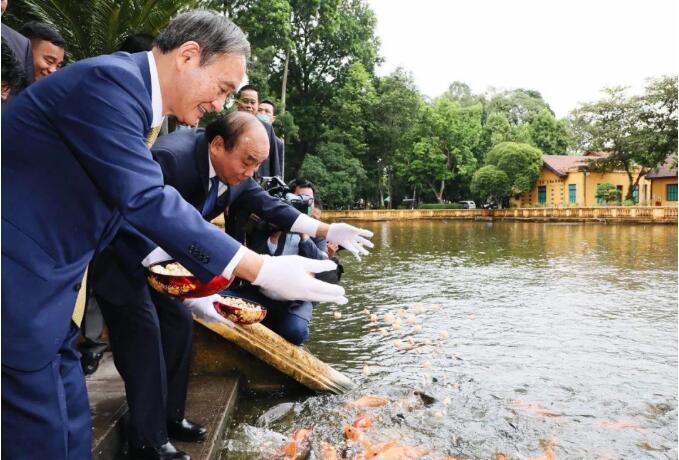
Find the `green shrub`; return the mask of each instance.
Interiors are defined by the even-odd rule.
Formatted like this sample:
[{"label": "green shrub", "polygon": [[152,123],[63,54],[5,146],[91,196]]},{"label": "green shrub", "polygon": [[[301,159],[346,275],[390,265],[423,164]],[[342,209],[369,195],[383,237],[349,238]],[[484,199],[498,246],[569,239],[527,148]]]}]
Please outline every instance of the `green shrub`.
[{"label": "green shrub", "polygon": [[610,183],[602,183],[597,185],[596,195],[595,195],[598,204],[606,204],[608,205],[615,204],[619,205],[621,201],[621,191],[616,188],[617,187]]},{"label": "green shrub", "polygon": [[424,203],[418,205],[417,209],[464,209],[464,205],[457,203]]}]

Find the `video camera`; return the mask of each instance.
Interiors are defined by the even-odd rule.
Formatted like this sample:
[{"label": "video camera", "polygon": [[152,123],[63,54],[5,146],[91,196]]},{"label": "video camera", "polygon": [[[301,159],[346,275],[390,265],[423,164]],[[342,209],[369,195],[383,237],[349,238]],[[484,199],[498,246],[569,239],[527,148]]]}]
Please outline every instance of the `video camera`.
[{"label": "video camera", "polygon": [[[314,207],[314,198],[305,194],[299,195],[293,193],[291,188],[277,176],[271,177],[262,177],[260,184],[264,190],[277,199],[290,205],[299,211],[304,214],[311,215]],[[251,214],[246,225],[246,234],[250,236],[256,234],[262,234],[268,236],[281,229],[260,216],[255,214]]]},{"label": "video camera", "polygon": [[304,214],[311,215],[314,205],[314,198],[307,195],[297,195],[293,193],[292,189],[277,176],[271,177],[263,177],[261,183],[262,188],[268,192],[271,195],[289,204],[299,211]]}]

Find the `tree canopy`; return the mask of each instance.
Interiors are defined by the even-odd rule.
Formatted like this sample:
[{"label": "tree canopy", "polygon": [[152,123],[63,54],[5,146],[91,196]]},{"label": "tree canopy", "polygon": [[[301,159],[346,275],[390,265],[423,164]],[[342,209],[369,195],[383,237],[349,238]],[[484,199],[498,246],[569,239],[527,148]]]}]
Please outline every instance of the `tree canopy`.
[{"label": "tree canopy", "polygon": [[499,170],[505,173],[508,179],[512,196],[518,196],[531,190],[538,178],[543,165],[542,152],[537,148],[527,144],[508,142],[504,142],[497,145],[491,149],[486,157],[486,164],[494,166]]},{"label": "tree canopy", "polygon": [[573,125],[577,135],[579,146],[584,150],[605,150],[609,155],[590,161],[590,168],[601,171],[623,170],[627,173],[629,184],[626,199],[633,200],[634,187],[638,186],[640,178],[654,168],[662,164],[669,157],[677,152],[677,76],[664,76],[649,81],[644,94],[637,96],[628,96],[627,88],[619,87],[604,89],[604,98],[596,102],[584,104],[573,112]]},{"label": "tree canopy", "polygon": [[592,163],[592,167],[603,170],[618,169],[629,171],[630,191],[642,175],[677,152],[677,76],[653,78],[642,96],[629,97],[623,88],[609,89],[601,101],[584,104],[568,119],[558,119],[538,90],[527,88],[474,92],[468,82],[454,80],[438,98],[423,97],[408,70],[399,68],[388,75],[378,76],[374,72],[380,61],[375,15],[366,0],[52,0],[13,0],[3,20],[18,29],[25,20],[36,19],[54,24],[67,41],[66,51],[71,61],[114,51],[128,35],[141,32],[156,35],[177,13],[197,7],[214,9],[229,17],[246,32],[253,51],[248,67],[248,81],[258,87],[261,99],[273,99],[277,105],[276,133],[285,140],[285,177],[302,176],[317,184],[320,199],[331,207],[348,207],[361,200],[372,206],[398,206],[403,198],[414,193],[423,201],[466,201],[472,194],[482,200],[497,200],[529,190],[540,173],[543,154],[558,155],[604,149],[613,153]]}]

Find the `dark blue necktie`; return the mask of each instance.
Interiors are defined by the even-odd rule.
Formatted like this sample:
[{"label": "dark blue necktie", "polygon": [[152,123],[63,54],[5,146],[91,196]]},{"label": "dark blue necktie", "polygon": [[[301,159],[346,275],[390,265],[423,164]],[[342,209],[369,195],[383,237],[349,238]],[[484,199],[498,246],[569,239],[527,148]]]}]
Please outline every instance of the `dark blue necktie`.
[{"label": "dark blue necktie", "polygon": [[216,175],[210,179],[210,184],[209,188],[208,195],[202,209],[202,216],[204,217],[208,215],[213,208],[216,202],[218,194],[219,183],[219,179]]}]

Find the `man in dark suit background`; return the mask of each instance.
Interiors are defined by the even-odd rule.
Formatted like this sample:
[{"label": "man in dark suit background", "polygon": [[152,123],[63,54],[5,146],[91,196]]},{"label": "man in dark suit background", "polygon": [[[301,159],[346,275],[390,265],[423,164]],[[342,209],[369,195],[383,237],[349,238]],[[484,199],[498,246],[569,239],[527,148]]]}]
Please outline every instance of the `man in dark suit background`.
[{"label": "man in dark suit background", "polygon": [[[32,49],[30,40],[5,24],[1,23],[1,35],[5,40],[17,59],[21,64],[23,68],[24,79],[20,86],[19,91],[34,82],[34,71]],[[8,0],[2,0],[0,8],[0,11],[3,15],[8,5]]]},{"label": "man in dark suit background", "polygon": [[[75,347],[81,312],[73,310],[91,257],[108,245],[124,221],[165,249],[204,282],[217,275],[236,276],[279,292],[284,297],[346,303],[342,289],[304,275],[334,268],[331,262],[304,263],[294,257],[267,259],[244,248],[210,224],[171,187],[163,187],[162,173],[147,147],[147,134],[160,125],[163,115],[173,115],[186,124],[195,125],[205,113],[222,108],[226,98],[240,85],[250,47],[243,33],[229,19],[210,11],[192,11],[177,16],[157,39],[151,53],[107,55],[80,61],[27,88],[13,101],[12,109],[3,113],[2,140],[2,438],[2,455],[8,458],[90,459],[91,422],[84,378]],[[347,225],[333,232],[358,252],[365,253],[361,233]]]},{"label": "man in dark suit background", "polygon": [[[276,105],[271,99],[265,99],[261,101],[260,100],[257,111],[257,117],[266,124],[273,125],[276,119],[275,110],[276,112]],[[285,151],[284,141],[274,134],[275,140],[279,157],[278,161],[281,173],[281,177],[284,181]]]},{"label": "man in dark suit background", "polygon": [[[140,236],[126,228],[117,235],[112,244],[93,263],[91,279],[94,291],[109,329],[110,340],[116,366],[125,382],[130,418],[127,428],[128,439],[133,455],[146,458],[187,459],[187,455],[173,447],[168,438],[184,441],[199,441],[205,437],[206,429],[184,419],[191,351],[193,322],[191,311],[177,300],[148,289],[141,263],[143,257],[151,253],[156,245],[140,241]],[[264,211],[281,225],[290,227],[299,213],[269,196],[250,177],[268,154],[268,135],[256,118],[242,112],[235,112],[222,119],[214,121],[204,130],[182,130],[159,138],[152,149],[153,156],[161,167],[165,184],[172,186],[209,221],[221,213],[232,201],[242,201],[258,212]],[[225,320],[215,313],[211,320]],[[208,316],[210,311],[195,314]]]},{"label": "man in dark suit background", "polygon": [[[162,251],[126,226],[94,262],[92,273],[94,291],[108,325],[115,362],[125,382],[130,415],[129,440],[133,451],[149,458],[186,458],[170,444],[167,438],[186,441],[199,441],[206,435],[205,429],[184,419],[192,336],[192,317],[188,309],[179,301],[151,290],[146,285],[142,264],[149,264]],[[299,211],[269,195],[251,177],[266,157],[268,150],[268,136],[263,126],[254,116],[241,112],[235,112],[213,122],[203,130],[181,130],[159,138],[152,149],[153,157],[160,165],[166,185],[171,185],[209,221],[220,214],[226,207],[235,204],[266,217],[282,228],[291,229],[298,220],[305,221]],[[226,321],[209,305],[203,310],[194,310],[194,314],[208,321]]]},{"label": "man in dark suit background", "polygon": [[[271,123],[261,122],[269,126],[268,130],[270,134],[270,143],[269,156],[261,165],[256,174],[256,178],[277,176],[283,179],[282,160],[283,151],[281,149],[281,144],[277,141],[277,137]],[[237,110],[257,115],[259,108],[259,91],[254,85],[245,85],[239,91],[235,102]]]}]

